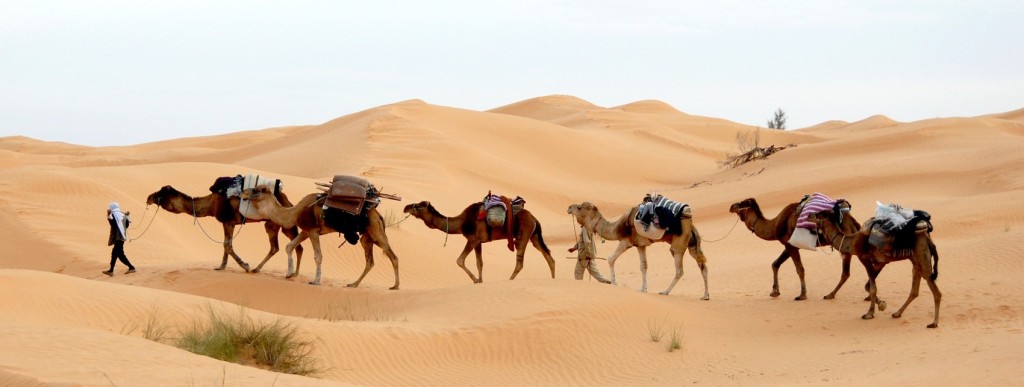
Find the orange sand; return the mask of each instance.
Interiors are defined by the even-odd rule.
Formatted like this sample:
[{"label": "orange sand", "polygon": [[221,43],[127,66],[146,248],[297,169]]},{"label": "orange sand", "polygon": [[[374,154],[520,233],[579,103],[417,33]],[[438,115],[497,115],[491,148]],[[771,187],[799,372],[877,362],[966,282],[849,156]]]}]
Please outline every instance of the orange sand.
[{"label": "orange sand", "polygon": [[[1024,117],[1019,111],[969,118],[951,118],[902,123],[878,115],[855,123],[833,121],[786,133],[761,129],[761,144],[797,145],[767,159],[725,171],[716,164],[736,148],[736,134],[753,128],[724,120],[686,114],[655,100],[604,109],[574,97],[548,95],[482,112],[407,101],[351,114],[320,125],[278,128],[119,147],[88,147],[16,137],[0,138],[0,240],[4,249],[0,261],[0,385],[593,385],[774,385],[819,384],[1002,385],[1020,383],[1024,356],[1024,265],[1017,242],[1024,236]],[[501,242],[484,245],[484,283],[475,285],[454,263],[465,242],[461,235],[448,238],[411,218],[387,230],[401,264],[402,290],[389,291],[394,275],[379,248],[377,264],[359,289],[345,288],[363,269],[362,251],[333,234],[324,238],[323,286],[308,286],[315,264],[307,258],[299,279],[285,280],[285,253],[278,253],[260,274],[246,274],[231,260],[226,271],[215,271],[223,248],[202,233],[221,239],[220,225],[211,218],[194,219],[145,206],[146,195],[166,185],[201,196],[217,176],[256,173],[283,178],[285,192],[297,199],[334,174],[361,175],[404,202],[384,201],[379,210],[393,221],[402,221],[404,204],[429,199],[443,214],[454,215],[489,191],[526,198],[557,261],[557,278],[552,280],[540,254],[531,247],[519,278],[508,281],[516,259]],[[851,200],[858,220],[872,216],[875,200],[929,210],[940,255],[938,284],[944,295],[939,329],[925,329],[932,318],[931,294],[926,287],[900,320],[883,313],[863,322],[865,270],[854,261],[851,278],[835,300],[821,299],[837,282],[841,264],[836,252],[804,252],[809,300],[796,302],[799,285],[791,262],[780,269],[782,297],[770,298],[771,264],[781,250],[779,243],[762,241],[743,228],[727,210],[732,202],[754,196],[770,218],[788,203],[815,191]],[[649,248],[651,294],[640,293],[637,252],[629,251],[618,262],[619,287],[571,279],[574,261],[565,258],[577,230],[565,210],[571,204],[591,200],[612,220],[652,190],[693,206],[694,222],[706,240],[702,247],[709,258],[711,301],[699,301],[703,283],[691,257],[685,259],[686,274],[670,296],[657,295],[671,280],[674,266],[664,243]],[[174,326],[183,326],[210,308],[295,323],[305,337],[316,337],[315,355],[326,369],[319,379],[281,374],[215,360],[144,339],[128,328],[153,315]],[[106,204],[114,199],[133,214],[132,235],[146,234],[125,246],[139,273],[102,276],[108,261]],[[892,263],[879,278],[880,295],[897,307],[910,291],[910,263]],[[235,241],[236,251],[255,266],[269,247],[261,224],[246,224]],[[659,343],[647,337],[649,322],[663,323],[666,333]],[[671,330],[683,334],[681,351],[666,350]],[[601,255],[611,253],[614,243],[597,244]]]}]

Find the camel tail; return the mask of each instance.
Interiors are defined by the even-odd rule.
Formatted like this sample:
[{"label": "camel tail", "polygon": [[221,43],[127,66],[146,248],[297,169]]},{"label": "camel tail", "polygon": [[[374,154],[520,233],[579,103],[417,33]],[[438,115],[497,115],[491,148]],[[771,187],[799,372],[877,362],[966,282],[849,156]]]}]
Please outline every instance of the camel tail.
[{"label": "camel tail", "polygon": [[933,259],[933,263],[932,272],[929,278],[933,281],[936,280],[938,275],[938,262],[939,258],[936,246],[931,242],[930,237],[928,241],[929,250],[931,254]]},{"label": "camel tail", "polygon": [[539,245],[545,254],[550,254],[550,250],[546,244],[543,239],[541,227],[541,225],[538,221],[536,224],[536,228],[535,232],[538,239]]}]

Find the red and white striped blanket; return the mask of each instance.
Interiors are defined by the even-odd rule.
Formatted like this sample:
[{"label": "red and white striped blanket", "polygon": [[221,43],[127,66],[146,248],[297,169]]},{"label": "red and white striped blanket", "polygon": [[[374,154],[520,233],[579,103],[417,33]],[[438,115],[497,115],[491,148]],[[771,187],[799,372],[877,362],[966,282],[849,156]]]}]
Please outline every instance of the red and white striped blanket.
[{"label": "red and white striped blanket", "polygon": [[808,216],[812,213],[835,208],[836,201],[823,194],[815,192],[803,205],[798,216],[796,227],[812,230],[816,230],[816,226],[814,223],[807,220]]}]

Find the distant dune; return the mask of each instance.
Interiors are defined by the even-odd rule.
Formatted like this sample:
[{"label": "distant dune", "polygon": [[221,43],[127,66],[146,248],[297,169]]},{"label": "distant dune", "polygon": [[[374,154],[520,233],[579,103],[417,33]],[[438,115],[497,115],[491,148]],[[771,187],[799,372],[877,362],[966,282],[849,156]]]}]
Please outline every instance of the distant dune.
[{"label": "distant dune", "polygon": [[[758,129],[719,118],[698,116],[653,99],[604,108],[574,96],[556,95],[527,99],[482,112],[409,100],[348,114],[319,125],[283,127],[114,147],[90,147],[18,136],[0,138],[0,241],[5,248],[0,261],[0,346],[0,384],[7,385],[691,385],[819,385],[824,384],[1017,385],[1024,374],[1018,367],[1024,342],[1024,271],[1017,242],[1024,236],[1024,109],[982,116],[900,122],[878,115],[854,122],[830,121],[790,132],[759,128],[761,144],[795,145],[766,159],[724,171],[717,163],[737,150],[736,137]],[[223,233],[217,221],[145,206],[146,196],[166,185],[202,197],[217,177],[249,173],[283,179],[285,192],[294,199],[316,191],[314,183],[342,174],[363,176],[403,201],[383,201],[378,210],[394,225],[386,230],[400,263],[402,290],[388,291],[394,279],[388,259],[375,247],[376,265],[358,289],[344,287],[363,271],[364,253],[335,234],[324,236],[323,285],[308,285],[315,267],[308,247],[297,279],[286,280],[286,255],[279,251],[259,274],[245,273],[232,261],[220,272]],[[785,262],[779,272],[782,297],[770,298],[771,267],[783,246],[754,237],[727,211],[732,202],[755,197],[768,218],[788,204],[814,191],[849,200],[858,221],[873,216],[876,200],[929,211],[940,256],[938,284],[943,294],[939,329],[931,330],[932,298],[927,286],[899,320],[882,311],[874,320],[863,321],[865,271],[855,259],[851,277],[835,300],[822,300],[840,278],[840,257],[830,249],[803,252],[809,300],[793,301],[800,289],[792,262]],[[665,243],[648,247],[650,294],[640,293],[640,263],[634,248],[616,263],[619,287],[571,279],[575,261],[568,252],[579,229],[565,208],[588,200],[613,221],[653,190],[690,205],[709,260],[711,301],[701,301],[703,283],[693,259],[686,255],[684,277],[669,296],[657,295],[674,277],[672,258]],[[326,370],[318,379],[280,374],[203,357],[145,339],[130,327],[151,315],[180,328],[211,308],[295,324],[303,336],[317,339],[314,354]],[[508,281],[517,260],[502,241],[483,245],[483,284],[473,284],[456,263],[466,239],[431,229],[401,212],[404,205],[428,199],[443,214],[453,216],[489,192],[524,197],[558,263],[555,280],[533,246],[526,251],[522,274]],[[139,273],[103,276],[109,257],[104,211],[109,201],[118,201],[134,220],[126,250]],[[910,286],[910,263],[890,264],[878,279],[879,293],[894,310],[907,298]],[[250,221],[236,230],[235,250],[255,266],[270,249],[262,223]],[[667,351],[671,334],[681,335],[681,350]],[[616,243],[600,243],[599,256],[610,255]],[[651,330],[661,331],[660,342],[651,341]]]}]

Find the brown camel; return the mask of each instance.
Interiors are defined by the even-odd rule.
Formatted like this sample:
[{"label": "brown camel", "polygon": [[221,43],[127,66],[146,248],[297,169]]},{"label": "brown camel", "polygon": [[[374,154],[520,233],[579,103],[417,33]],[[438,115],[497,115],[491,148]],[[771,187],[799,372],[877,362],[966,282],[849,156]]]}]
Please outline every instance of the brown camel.
[{"label": "brown camel", "polygon": [[[286,278],[291,278],[298,274],[298,265],[292,272],[292,250],[308,237],[314,249],[314,258],[317,266],[314,280],[308,283],[320,286],[322,255],[319,238],[322,233],[341,232],[344,226],[353,226],[361,235],[359,241],[364,250],[366,262],[362,275],[355,281],[346,286],[357,287],[374,265],[373,244],[379,246],[389,258],[394,268],[395,282],[391,290],[399,289],[399,279],[398,258],[389,245],[385,230],[384,219],[375,208],[368,209],[363,216],[352,216],[335,221],[331,219],[325,219],[322,202],[325,196],[317,193],[307,195],[293,206],[282,206],[272,194],[267,186],[260,185],[255,188],[243,191],[242,197],[250,200],[260,215],[287,227],[298,226],[301,231],[286,247],[289,267]],[[356,224],[343,224],[356,221]],[[348,214],[339,214],[340,217]]]},{"label": "brown camel", "polygon": [[[918,229],[914,232],[900,235],[907,238],[913,238],[913,242],[906,245],[911,250],[909,254],[892,255],[899,250],[884,251],[868,242],[869,234],[867,228],[854,233],[843,232],[836,226],[835,214],[831,209],[810,215],[808,220],[816,223],[826,238],[841,252],[857,255],[867,272],[869,279],[867,288],[871,302],[868,312],[862,316],[863,320],[874,318],[875,305],[878,304],[879,310],[884,311],[885,303],[877,299],[876,277],[888,263],[909,259],[913,267],[911,291],[906,301],[899,310],[892,314],[892,318],[900,318],[907,307],[919,294],[920,281],[923,277],[930,288],[934,301],[934,321],[926,327],[935,329],[938,325],[941,293],[936,284],[938,273],[937,265],[939,259],[936,248],[927,229]],[[916,224],[907,224],[907,227],[915,227]]]},{"label": "brown camel", "polygon": [[[769,220],[764,217],[755,199],[749,198],[731,205],[730,212],[736,213],[750,231],[763,240],[778,241],[784,246],[784,250],[772,264],[773,276],[773,285],[770,297],[776,297],[780,296],[778,276],[779,269],[784,262],[792,257],[801,285],[800,295],[794,300],[805,300],[807,292],[804,276],[805,271],[801,260],[800,249],[787,243],[796,227],[796,223],[799,215],[798,210],[799,202],[792,203],[783,208],[775,218]],[[849,277],[851,258],[849,253],[841,253],[842,259],[842,272],[840,280],[832,292],[824,296],[824,299],[833,299]],[[848,232],[855,232],[861,228],[854,218],[847,213],[843,218],[842,229]],[[844,200],[839,199],[840,206],[849,207],[849,203]],[[829,246],[828,241],[824,241],[819,238],[819,246]]]},{"label": "brown camel", "polygon": [[[479,202],[471,204],[457,217],[448,217],[441,214],[427,201],[406,205],[403,212],[411,215],[423,221],[428,228],[442,230],[447,234],[462,234],[467,240],[464,250],[457,259],[457,264],[464,270],[474,283],[481,283],[483,262],[482,257],[482,244],[491,241],[508,239],[509,237],[505,227],[489,227],[484,219],[478,219],[479,209],[483,203]],[[526,209],[522,209],[512,217],[516,246],[516,266],[509,280],[514,280],[523,267],[524,257],[528,242],[532,242],[533,246],[541,252],[547,262],[551,272],[551,277],[555,279],[555,262],[543,239],[539,221]],[[476,252],[477,277],[465,266],[465,260],[471,250]]]},{"label": "brown camel", "polygon": [[[264,222],[264,227],[267,233],[270,244],[270,251],[256,268],[250,271],[250,266],[234,252],[233,247],[234,227],[244,222],[260,222],[264,220],[244,219],[239,210],[240,200],[236,198],[228,198],[221,194],[214,193],[201,197],[193,197],[183,193],[168,185],[147,196],[147,205],[155,204],[169,212],[191,215],[195,217],[204,217],[213,216],[222,224],[224,236],[222,264],[214,270],[224,270],[226,266],[229,255],[247,272],[257,273],[270,258],[279,251],[278,233],[282,228],[279,224],[269,221]],[[294,238],[298,233],[297,227],[285,227],[284,234],[290,239]],[[282,192],[278,192],[279,200],[286,203],[290,203],[286,195]],[[300,245],[297,250],[298,259],[301,260],[302,249]]]},{"label": "brown camel", "polygon": [[673,255],[676,270],[674,278],[666,290],[659,293],[663,295],[668,295],[676,284],[683,274],[683,255],[688,250],[697,263],[704,281],[704,294],[701,300],[709,300],[707,259],[701,248],[699,234],[692,222],[692,218],[681,217],[682,234],[678,235],[666,232],[661,239],[653,240],[638,234],[631,221],[636,214],[638,207],[634,206],[616,221],[610,222],[603,217],[598,208],[589,202],[568,206],[567,212],[576,216],[578,224],[604,239],[620,241],[617,248],[608,258],[608,262],[611,274],[611,284],[616,284],[616,276],[614,266],[618,257],[631,247],[636,247],[640,257],[640,267],[642,275],[642,285],[639,291],[647,292],[647,268],[646,247],[657,242],[664,242],[670,244],[670,251]]}]

